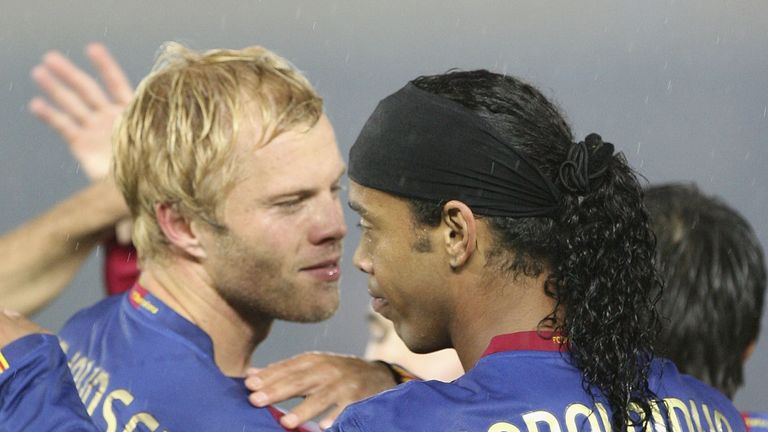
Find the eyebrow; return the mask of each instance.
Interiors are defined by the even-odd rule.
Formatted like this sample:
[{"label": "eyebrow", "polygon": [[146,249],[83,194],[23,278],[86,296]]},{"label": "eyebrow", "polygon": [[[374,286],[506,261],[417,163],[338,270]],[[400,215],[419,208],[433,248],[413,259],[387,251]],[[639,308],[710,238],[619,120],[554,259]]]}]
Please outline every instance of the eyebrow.
[{"label": "eyebrow", "polygon": [[361,216],[366,217],[369,213],[361,204],[351,200],[347,202],[349,207],[350,208]]},{"label": "eyebrow", "polygon": [[265,201],[272,202],[279,201],[286,198],[304,198],[311,197],[314,193],[314,191],[307,189],[300,189],[268,197]]},{"label": "eyebrow", "polygon": [[[300,189],[291,191],[268,197],[267,199],[270,201],[278,201],[281,199],[294,197],[301,198],[305,198],[314,195],[315,191],[312,189]],[[340,183],[342,179],[346,172],[346,167],[343,167],[340,172],[338,176],[334,182],[334,184]]]}]

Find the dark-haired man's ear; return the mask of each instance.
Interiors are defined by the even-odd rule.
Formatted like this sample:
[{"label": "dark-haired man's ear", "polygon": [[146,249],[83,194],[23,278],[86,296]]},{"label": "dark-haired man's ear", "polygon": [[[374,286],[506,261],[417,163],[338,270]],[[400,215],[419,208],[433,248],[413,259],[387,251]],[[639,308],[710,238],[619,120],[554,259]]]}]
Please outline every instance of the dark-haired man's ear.
[{"label": "dark-haired man's ear", "polygon": [[457,269],[464,265],[469,259],[475,250],[476,244],[476,220],[470,208],[461,201],[451,200],[444,205],[442,215],[442,221],[446,228],[444,236],[445,245],[449,258],[449,264],[453,269]]},{"label": "dark-haired man's ear", "polygon": [[199,259],[206,259],[206,253],[200,241],[198,230],[193,228],[194,222],[184,215],[173,205],[165,203],[155,204],[155,211],[158,224],[168,241],[174,246],[184,251],[188,254]]}]

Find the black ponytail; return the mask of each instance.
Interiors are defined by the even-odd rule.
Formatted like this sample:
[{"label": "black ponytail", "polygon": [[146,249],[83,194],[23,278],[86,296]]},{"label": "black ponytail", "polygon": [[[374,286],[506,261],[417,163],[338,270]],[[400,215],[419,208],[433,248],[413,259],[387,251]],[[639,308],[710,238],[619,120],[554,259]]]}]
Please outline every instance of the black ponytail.
[{"label": "black ponytail", "polygon": [[[598,188],[583,196],[567,195],[564,200],[563,210],[558,222],[559,229],[560,251],[548,294],[556,300],[555,310],[545,320],[569,338],[572,362],[583,372],[585,389],[594,394],[593,389],[598,389],[613,409],[613,425],[618,430],[624,430],[631,422],[627,408],[634,402],[643,412],[642,418],[651,420],[651,401],[656,398],[647,385],[654,343],[660,331],[660,322],[654,307],[661,293],[661,286],[654,268],[654,238],[648,227],[648,216],[642,203],[642,191],[636,178],[621,154],[612,158]],[[562,317],[556,313],[565,310]]]}]

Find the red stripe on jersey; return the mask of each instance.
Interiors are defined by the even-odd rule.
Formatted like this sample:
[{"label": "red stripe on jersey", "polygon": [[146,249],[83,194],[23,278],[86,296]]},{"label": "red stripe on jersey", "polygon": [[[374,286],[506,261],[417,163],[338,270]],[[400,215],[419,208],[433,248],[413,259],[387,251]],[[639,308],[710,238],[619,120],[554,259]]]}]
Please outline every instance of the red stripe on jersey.
[{"label": "red stripe on jersey", "polygon": [[528,331],[494,336],[482,356],[484,357],[491,354],[509,351],[522,351],[526,350],[539,351],[567,351],[567,342],[564,337],[551,331]]},{"label": "red stripe on jersey", "polygon": [[128,295],[129,301],[134,308],[137,309],[141,306],[140,300],[143,300],[148,293],[148,291],[137,283],[135,283]]}]

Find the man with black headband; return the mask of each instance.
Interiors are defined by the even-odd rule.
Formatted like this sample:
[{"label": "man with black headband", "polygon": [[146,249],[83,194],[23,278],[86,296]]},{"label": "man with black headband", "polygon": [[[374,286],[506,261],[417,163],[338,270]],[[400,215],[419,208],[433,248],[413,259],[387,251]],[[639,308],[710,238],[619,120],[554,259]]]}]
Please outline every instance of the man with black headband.
[{"label": "man with black headband", "polygon": [[349,204],[361,217],[362,238],[355,254],[355,264],[369,275],[369,290],[375,310],[391,320],[409,349],[421,353],[454,347],[467,373],[453,383],[411,382],[376,397],[349,406],[331,429],[335,431],[449,430],[464,431],[578,430],[588,423],[591,430],[621,430],[647,422],[671,430],[744,430],[743,422],[727,398],[693,378],[679,374],[671,362],[653,359],[651,352],[660,325],[653,305],[660,289],[653,261],[654,243],[642,201],[642,190],[624,158],[594,133],[577,144],[559,111],[536,89],[512,77],[474,70],[418,78],[380,103],[351,150]]}]

